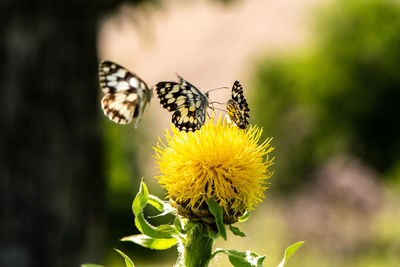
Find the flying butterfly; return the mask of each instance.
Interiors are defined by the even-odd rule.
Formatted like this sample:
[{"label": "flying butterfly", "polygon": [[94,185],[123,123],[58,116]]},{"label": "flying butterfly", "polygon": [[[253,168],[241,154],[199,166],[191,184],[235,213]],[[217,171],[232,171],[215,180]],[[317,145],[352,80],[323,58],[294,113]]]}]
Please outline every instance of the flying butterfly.
[{"label": "flying butterfly", "polygon": [[126,124],[132,121],[132,119],[136,119],[135,128],[137,127],[146,108],[152,96],[152,92],[148,87],[145,82],[136,75],[132,73],[125,68],[111,61],[102,61],[99,65],[99,81],[102,90],[105,94],[101,101],[101,106],[105,115],[109,117],[109,119],[119,124]]},{"label": "flying butterfly", "polygon": [[235,81],[232,88],[232,98],[228,100],[227,105],[226,103],[227,112],[232,122],[234,122],[238,127],[242,129],[246,129],[248,127],[249,121],[249,113],[250,109],[249,108],[246,100],[243,93],[243,88],[239,82],[240,81]]},{"label": "flying butterfly", "polygon": [[186,131],[186,132],[199,130],[205,122],[206,116],[207,115],[206,111],[210,104],[208,97],[208,93],[204,93],[178,75],[179,82],[159,82],[156,86],[156,91],[160,100],[161,105],[169,111],[173,112],[172,119],[173,124],[180,130]]}]

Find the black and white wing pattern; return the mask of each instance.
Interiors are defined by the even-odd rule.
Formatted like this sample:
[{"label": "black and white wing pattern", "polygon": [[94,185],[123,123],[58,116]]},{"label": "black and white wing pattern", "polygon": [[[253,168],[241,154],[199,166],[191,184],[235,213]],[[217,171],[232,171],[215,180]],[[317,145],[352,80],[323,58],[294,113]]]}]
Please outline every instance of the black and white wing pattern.
[{"label": "black and white wing pattern", "polygon": [[173,112],[172,121],[177,128],[186,132],[199,130],[205,122],[206,116],[206,111],[209,105],[208,96],[178,75],[179,82],[159,82],[156,86],[156,90],[162,106],[169,111]]},{"label": "black and white wing pattern", "polygon": [[249,114],[250,108],[249,110],[248,104],[244,96],[243,92],[243,88],[239,82],[240,81],[235,81],[232,88],[232,98],[226,103],[227,112],[232,122],[236,124],[239,128],[244,129],[248,128],[249,120]]},{"label": "black and white wing pattern", "polygon": [[111,61],[102,61],[99,66],[99,81],[102,90],[105,94],[101,101],[101,106],[105,115],[109,117],[109,119],[119,124],[126,124],[133,120],[131,119],[136,119],[135,127],[137,127],[139,123],[143,113],[148,105],[152,96],[152,92],[148,87],[145,82],[136,75],[130,72],[125,68]]}]

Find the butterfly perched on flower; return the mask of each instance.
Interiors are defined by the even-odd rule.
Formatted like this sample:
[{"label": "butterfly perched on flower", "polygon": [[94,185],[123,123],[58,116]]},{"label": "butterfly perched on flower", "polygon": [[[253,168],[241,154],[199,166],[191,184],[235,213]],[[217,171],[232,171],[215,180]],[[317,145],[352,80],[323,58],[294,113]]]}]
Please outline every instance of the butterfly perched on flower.
[{"label": "butterfly perched on flower", "polygon": [[99,66],[99,81],[102,90],[105,94],[101,101],[101,106],[105,115],[109,117],[109,119],[119,124],[126,124],[132,121],[132,119],[136,119],[135,127],[137,127],[144,112],[152,96],[152,92],[148,87],[145,82],[136,75],[132,73],[125,68],[111,61],[102,61]]},{"label": "butterfly perched on flower", "polygon": [[246,100],[243,93],[243,88],[239,82],[240,81],[235,81],[232,88],[232,92],[231,94],[232,98],[228,100],[227,105],[226,103],[227,112],[232,122],[236,124],[239,128],[244,129],[248,128],[249,120],[249,113],[250,109],[249,108]]},{"label": "butterfly perched on flower", "polygon": [[161,105],[169,111],[173,112],[172,119],[173,124],[179,129],[187,132],[191,131],[193,132],[200,129],[204,123],[207,115],[206,111],[210,104],[207,93],[202,92],[183,78],[178,75],[179,82],[159,82],[156,86],[156,91],[160,100]]}]

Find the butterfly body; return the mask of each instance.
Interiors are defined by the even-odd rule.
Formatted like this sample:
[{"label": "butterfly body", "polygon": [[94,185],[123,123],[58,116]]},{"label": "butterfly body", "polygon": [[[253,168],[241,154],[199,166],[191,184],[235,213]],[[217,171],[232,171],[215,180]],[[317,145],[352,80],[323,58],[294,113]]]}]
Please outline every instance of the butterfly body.
[{"label": "butterfly body", "polygon": [[206,118],[206,111],[210,103],[207,95],[178,75],[179,82],[159,82],[156,86],[156,91],[160,100],[161,105],[169,111],[173,112],[172,119],[173,124],[180,130],[186,131],[186,132],[199,130],[204,123]]},{"label": "butterfly body", "polygon": [[248,127],[249,121],[249,113],[250,109],[249,108],[246,100],[243,93],[243,88],[238,81],[235,81],[233,86],[232,89],[232,98],[226,103],[227,112],[232,122],[234,122],[238,127],[242,129],[246,129]]},{"label": "butterfly body", "polygon": [[152,96],[152,92],[148,87],[146,83],[136,75],[132,73],[125,68],[111,61],[102,61],[99,66],[99,79],[101,88],[105,95],[104,96],[101,101],[101,105],[105,115],[109,117],[109,119],[119,124],[126,124],[130,122],[134,119],[136,119],[135,127],[137,127],[144,112]]}]

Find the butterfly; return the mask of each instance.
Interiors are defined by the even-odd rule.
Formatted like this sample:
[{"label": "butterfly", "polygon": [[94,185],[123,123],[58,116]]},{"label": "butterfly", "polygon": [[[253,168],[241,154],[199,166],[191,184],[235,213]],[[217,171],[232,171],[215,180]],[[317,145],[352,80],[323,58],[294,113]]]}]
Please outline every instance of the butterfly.
[{"label": "butterfly", "polygon": [[152,92],[148,87],[145,82],[136,75],[132,73],[125,68],[111,61],[102,61],[99,65],[99,80],[101,89],[105,94],[101,101],[101,106],[105,115],[109,117],[109,119],[119,124],[126,124],[132,121],[132,119],[136,119],[135,128],[137,127],[146,108],[152,96]]},{"label": "butterfly", "polygon": [[173,124],[180,130],[186,131],[186,132],[199,130],[205,122],[206,116],[207,115],[206,111],[210,104],[208,96],[208,93],[204,93],[178,75],[179,82],[160,82],[156,84],[156,89],[161,105],[169,111],[173,112],[172,119]]},{"label": "butterfly", "polygon": [[250,109],[249,108],[246,100],[243,93],[243,88],[239,82],[240,81],[235,81],[232,88],[232,98],[228,100],[227,105],[226,103],[227,112],[232,122],[234,122],[238,127],[242,129],[246,129],[248,127],[249,121],[249,113]]}]

